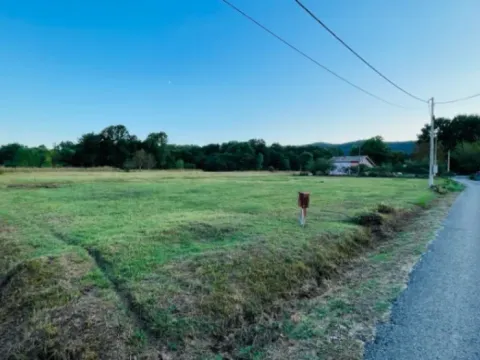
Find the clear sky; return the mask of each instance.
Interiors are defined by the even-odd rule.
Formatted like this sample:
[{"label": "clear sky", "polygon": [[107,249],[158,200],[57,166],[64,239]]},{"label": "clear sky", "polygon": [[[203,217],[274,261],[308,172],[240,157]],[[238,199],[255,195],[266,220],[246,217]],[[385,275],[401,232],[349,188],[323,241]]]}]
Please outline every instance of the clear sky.
[{"label": "clear sky", "polygon": [[[219,0],[69,0],[1,0],[0,5],[0,143],[19,142],[29,145],[51,145],[62,140],[75,140],[83,133],[100,130],[109,125],[122,124],[142,139],[151,131],[166,131],[171,143],[194,144],[263,138],[269,143],[300,144],[318,141],[341,142],[380,135],[389,140],[412,140],[428,118],[428,108],[406,96],[385,82],[347,51],[299,8],[293,0],[230,0],[236,5],[328,67],[374,93],[412,108],[408,110],[395,108],[377,101],[350,87],[309,62],[236,13]],[[479,0],[337,0],[333,1],[303,0],[306,4],[348,43],[383,72],[408,90],[426,98],[433,96],[440,101],[480,92],[480,30],[478,26]],[[480,112],[480,98],[437,108],[437,116],[453,116],[458,113]]]}]

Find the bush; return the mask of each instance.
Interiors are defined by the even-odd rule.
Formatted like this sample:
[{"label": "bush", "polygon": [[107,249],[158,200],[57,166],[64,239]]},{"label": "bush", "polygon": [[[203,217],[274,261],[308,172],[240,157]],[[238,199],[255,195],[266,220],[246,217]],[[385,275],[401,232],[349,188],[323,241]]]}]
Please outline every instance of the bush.
[{"label": "bush", "polygon": [[447,191],[452,192],[458,192],[464,190],[464,185],[461,184],[453,180],[449,179],[448,178],[445,182],[444,186]]},{"label": "bush", "polygon": [[310,163],[309,166],[308,170],[310,170],[313,174],[320,175],[327,175],[334,169],[334,165],[332,159],[323,158],[319,158]]},{"label": "bush", "polygon": [[429,165],[428,161],[408,161],[404,163],[406,164],[401,164],[394,166],[393,170],[397,172],[419,175],[428,175],[429,173]]},{"label": "bush", "polygon": [[448,193],[448,191],[444,186],[440,185],[433,185],[431,188],[433,191],[439,194],[443,195],[447,193]]},{"label": "bush", "polygon": [[269,172],[275,172],[276,171],[274,167],[273,166],[269,166],[268,169]]},{"label": "bush", "polygon": [[355,224],[363,226],[379,226],[383,224],[384,220],[384,219],[381,214],[380,214],[376,212],[368,212],[360,214],[352,219]]},{"label": "bush", "polygon": [[136,165],[133,159],[127,159],[123,165],[123,170],[125,170],[127,172],[136,168]]},{"label": "bush", "polygon": [[395,213],[395,208],[389,205],[382,203],[380,203],[377,207],[377,211],[382,214],[390,214]]}]

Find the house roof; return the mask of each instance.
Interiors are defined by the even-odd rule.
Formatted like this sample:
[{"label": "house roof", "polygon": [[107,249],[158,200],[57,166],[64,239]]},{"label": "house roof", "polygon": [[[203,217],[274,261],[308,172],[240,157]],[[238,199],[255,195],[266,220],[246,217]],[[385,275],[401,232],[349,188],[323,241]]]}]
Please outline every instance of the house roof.
[{"label": "house roof", "polygon": [[376,165],[375,164],[368,156],[340,156],[336,157],[333,157],[332,159],[334,163],[341,162],[359,162],[366,161],[372,164],[372,165]]}]

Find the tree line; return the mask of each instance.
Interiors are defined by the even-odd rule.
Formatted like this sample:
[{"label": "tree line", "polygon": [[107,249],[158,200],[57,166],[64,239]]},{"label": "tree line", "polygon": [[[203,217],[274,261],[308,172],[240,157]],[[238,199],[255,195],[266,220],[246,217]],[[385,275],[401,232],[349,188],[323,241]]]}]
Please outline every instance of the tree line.
[{"label": "tree line", "polygon": [[[0,166],[13,167],[101,167],[106,166],[124,169],[196,169],[208,171],[281,170],[328,172],[332,165],[327,160],[335,156],[344,156],[342,149],[332,147],[324,148],[317,145],[285,146],[275,143],[268,145],[261,138],[242,142],[232,141],[219,144],[209,144],[204,146],[169,144],[166,132],[152,132],[143,140],[130,133],[124,125],[112,125],[97,133],[92,132],[82,135],[76,142],[66,141],[61,142],[50,149],[45,146],[30,147],[15,143],[0,146]],[[447,151],[451,153],[453,171],[468,173],[480,170],[480,115],[460,115],[452,119],[440,118],[435,120],[435,130],[438,135],[438,151],[437,156],[440,164],[445,164]],[[373,137],[353,147],[348,155],[367,155],[378,165],[389,166],[399,170],[407,166],[411,167],[426,166],[429,154],[429,133],[430,127],[427,123],[421,130],[414,153],[410,154],[399,151],[392,151],[380,136]]]},{"label": "tree line", "polygon": [[[452,119],[446,118],[437,118],[434,122],[434,129],[438,143],[437,150],[437,159],[440,164],[445,164],[448,159],[448,154],[450,154],[452,171],[464,174],[469,174],[475,172],[480,171],[480,115],[458,115]],[[419,160],[428,158],[429,154],[430,128],[430,124],[426,124],[421,130],[421,132],[418,136],[417,145],[414,154],[414,158]]]},{"label": "tree line", "polygon": [[341,155],[341,151],[335,148],[325,149],[313,145],[299,146],[285,146],[275,143],[269,146],[262,139],[254,139],[244,142],[232,141],[220,144],[209,144],[204,146],[190,145],[176,145],[168,143],[168,135],[164,132],[151,133],[143,140],[130,133],[124,125],[114,125],[106,128],[98,133],[88,133],[81,136],[77,142],[65,141],[61,142],[50,149],[44,146],[29,147],[16,143],[8,144],[0,147],[0,165],[8,167],[96,167],[107,166],[124,169],[199,169],[208,171],[277,170],[300,170],[305,169],[318,159]]}]

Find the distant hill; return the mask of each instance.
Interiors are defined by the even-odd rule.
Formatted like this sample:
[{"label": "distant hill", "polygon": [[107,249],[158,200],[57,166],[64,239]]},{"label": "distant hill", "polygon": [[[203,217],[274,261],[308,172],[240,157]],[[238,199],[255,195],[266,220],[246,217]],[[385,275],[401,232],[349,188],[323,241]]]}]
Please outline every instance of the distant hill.
[{"label": "distant hill", "polygon": [[[400,142],[386,142],[392,151],[398,151],[403,152],[409,154],[413,153],[416,141],[402,141]],[[364,142],[364,140],[355,141],[341,144],[335,144],[320,142],[312,144],[320,147],[329,148],[333,147],[342,149],[345,155],[349,154],[352,147]]]}]

